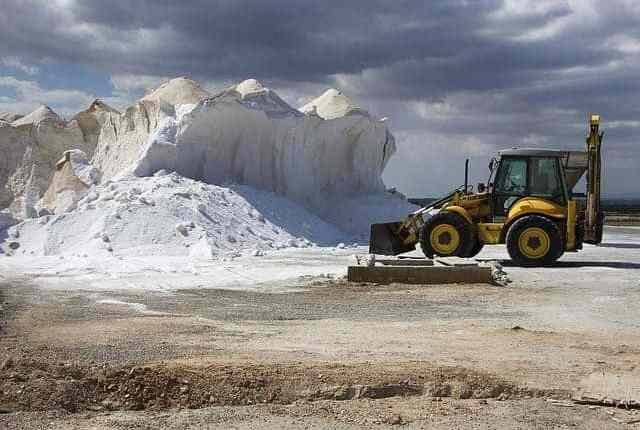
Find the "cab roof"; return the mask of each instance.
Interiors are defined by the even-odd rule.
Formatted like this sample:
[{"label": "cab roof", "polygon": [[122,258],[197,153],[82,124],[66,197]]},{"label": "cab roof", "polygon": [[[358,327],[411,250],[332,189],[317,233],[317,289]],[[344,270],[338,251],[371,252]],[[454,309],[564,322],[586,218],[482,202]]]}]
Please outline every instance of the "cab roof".
[{"label": "cab roof", "polygon": [[499,156],[522,156],[545,157],[554,157],[565,158],[569,152],[576,152],[574,151],[567,151],[551,149],[529,148],[512,148],[499,151]]},{"label": "cab roof", "polygon": [[499,151],[499,157],[514,157],[518,156],[525,157],[552,157],[560,160],[564,168],[566,182],[569,189],[573,188],[588,168],[588,159],[586,151],[577,151],[531,148],[514,148]]}]

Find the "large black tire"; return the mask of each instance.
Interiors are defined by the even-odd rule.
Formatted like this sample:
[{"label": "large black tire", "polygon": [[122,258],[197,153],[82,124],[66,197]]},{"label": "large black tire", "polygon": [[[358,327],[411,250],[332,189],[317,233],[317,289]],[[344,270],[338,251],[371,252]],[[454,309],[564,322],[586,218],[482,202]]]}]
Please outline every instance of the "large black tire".
[{"label": "large black tire", "polygon": [[517,265],[526,267],[545,266],[553,264],[564,252],[564,241],[561,233],[556,223],[545,217],[536,215],[530,215],[522,218],[513,223],[507,232],[506,241],[508,251],[511,258]]},{"label": "large black tire", "polygon": [[447,257],[448,256],[459,256],[468,254],[473,246],[474,242],[472,227],[468,221],[458,214],[452,212],[442,211],[430,218],[423,226],[420,232],[420,244],[423,252],[426,257],[431,258],[435,256]]},{"label": "large black tire", "polygon": [[602,243],[603,236],[604,220],[604,212],[599,212],[597,216],[596,235],[595,240],[596,244],[598,244]]},{"label": "large black tire", "polygon": [[470,250],[468,254],[462,255],[459,256],[465,258],[470,258],[474,257],[479,253],[480,253],[483,248],[484,245],[476,236],[473,247]]}]

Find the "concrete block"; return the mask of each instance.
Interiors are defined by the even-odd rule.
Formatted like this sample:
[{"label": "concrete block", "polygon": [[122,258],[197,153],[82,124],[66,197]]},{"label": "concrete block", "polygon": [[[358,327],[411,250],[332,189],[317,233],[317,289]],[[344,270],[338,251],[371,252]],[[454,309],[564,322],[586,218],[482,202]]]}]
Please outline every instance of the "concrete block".
[{"label": "concrete block", "polygon": [[436,284],[459,283],[490,283],[492,280],[490,267],[480,266],[461,267],[449,266],[376,266],[372,267],[360,266],[348,266],[348,281],[353,282],[362,282],[382,284],[398,283],[413,284]]},{"label": "concrete block", "polygon": [[385,266],[433,266],[434,264],[433,260],[429,259],[376,259],[376,263],[379,263]]}]

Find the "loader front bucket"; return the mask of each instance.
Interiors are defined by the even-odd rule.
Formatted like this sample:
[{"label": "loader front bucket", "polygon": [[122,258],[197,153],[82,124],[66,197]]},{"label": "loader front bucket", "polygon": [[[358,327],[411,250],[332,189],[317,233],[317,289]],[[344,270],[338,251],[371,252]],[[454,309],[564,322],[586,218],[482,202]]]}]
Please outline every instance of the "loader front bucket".
[{"label": "loader front bucket", "polygon": [[369,248],[369,253],[383,255],[396,255],[415,250],[415,245],[408,245],[404,243],[398,233],[403,223],[401,222],[393,222],[389,223],[373,224],[372,223],[371,228]]}]

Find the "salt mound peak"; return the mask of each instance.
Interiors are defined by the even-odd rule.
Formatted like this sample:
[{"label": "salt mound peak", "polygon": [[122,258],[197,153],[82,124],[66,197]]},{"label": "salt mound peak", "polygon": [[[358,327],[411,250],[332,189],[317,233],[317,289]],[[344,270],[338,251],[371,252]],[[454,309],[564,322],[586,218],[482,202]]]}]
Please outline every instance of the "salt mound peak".
[{"label": "salt mound peak", "polygon": [[254,109],[261,109],[270,114],[282,114],[286,115],[299,113],[295,109],[286,102],[274,91],[266,87],[256,79],[250,78],[239,83],[229,88],[240,95],[240,101],[247,107]]},{"label": "salt mound peak", "polygon": [[367,111],[359,107],[350,99],[337,89],[331,88],[315,99],[298,109],[305,114],[316,114],[326,120],[344,117],[353,113],[369,116]]},{"label": "salt mound peak", "polygon": [[23,115],[11,112],[0,112],[0,121],[11,123],[23,117]]},{"label": "salt mound peak", "polygon": [[248,98],[253,96],[262,95],[269,93],[270,91],[269,89],[264,87],[258,80],[251,78],[238,83],[233,89],[241,94],[242,98]]},{"label": "salt mound peak", "polygon": [[43,121],[51,121],[60,122],[61,118],[49,107],[45,105],[42,105],[29,114],[11,123],[15,127],[27,125],[35,125]]},{"label": "salt mound peak", "polygon": [[211,96],[211,93],[202,88],[198,82],[185,77],[179,77],[170,80],[162,84],[156,89],[144,96],[141,100],[144,101],[162,101],[172,105],[191,104],[196,104],[206,98]]},{"label": "salt mound peak", "polygon": [[87,110],[89,112],[107,112],[115,114],[120,115],[120,112],[116,109],[110,106],[101,100],[99,99],[95,99],[91,104]]}]

